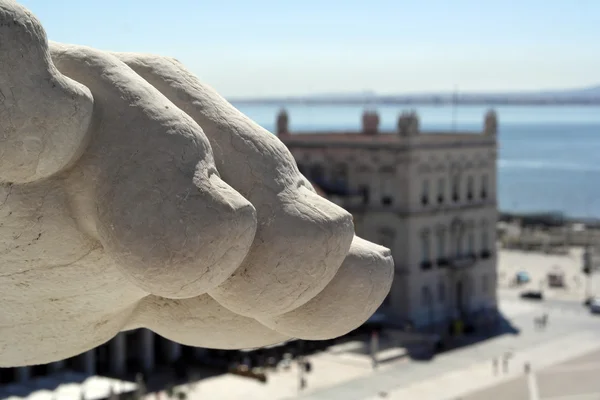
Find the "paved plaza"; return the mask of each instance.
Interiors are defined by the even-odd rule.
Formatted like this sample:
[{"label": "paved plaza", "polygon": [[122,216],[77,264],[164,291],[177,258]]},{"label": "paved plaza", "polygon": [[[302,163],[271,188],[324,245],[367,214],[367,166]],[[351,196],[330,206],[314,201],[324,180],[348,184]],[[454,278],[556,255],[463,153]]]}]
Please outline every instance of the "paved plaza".
[{"label": "paved plaza", "polygon": [[594,351],[587,354],[556,365],[538,370],[534,369],[531,374],[525,374],[485,390],[479,391],[460,398],[462,400],[527,400],[531,399],[548,400],[600,400],[600,380],[597,375],[600,370],[600,351]]}]

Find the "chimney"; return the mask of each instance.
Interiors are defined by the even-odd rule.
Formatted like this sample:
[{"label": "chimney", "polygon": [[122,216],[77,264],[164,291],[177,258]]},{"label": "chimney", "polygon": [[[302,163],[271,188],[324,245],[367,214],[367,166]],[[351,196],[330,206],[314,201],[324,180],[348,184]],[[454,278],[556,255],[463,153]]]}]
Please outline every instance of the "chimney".
[{"label": "chimney", "polygon": [[376,111],[365,111],[362,116],[362,126],[363,134],[370,135],[374,135],[378,133],[378,129],[380,120],[379,115]]},{"label": "chimney", "polygon": [[281,109],[277,116],[276,125],[276,132],[278,136],[284,134],[288,134],[289,119],[287,111],[285,109]]},{"label": "chimney", "polygon": [[498,125],[496,112],[494,110],[490,110],[486,113],[484,121],[484,134],[486,135],[495,136],[497,133]]},{"label": "chimney", "polygon": [[418,134],[420,130],[419,123],[419,118],[416,111],[403,111],[400,115],[398,119],[398,133],[402,136],[413,136]]}]

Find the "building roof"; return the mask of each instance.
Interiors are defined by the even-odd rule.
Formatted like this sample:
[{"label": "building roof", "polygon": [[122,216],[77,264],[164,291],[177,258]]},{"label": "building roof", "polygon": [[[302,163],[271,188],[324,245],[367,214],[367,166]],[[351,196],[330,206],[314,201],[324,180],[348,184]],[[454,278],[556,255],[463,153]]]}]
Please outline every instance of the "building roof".
[{"label": "building roof", "polygon": [[496,145],[496,137],[485,135],[480,132],[440,132],[436,131],[428,132],[424,132],[411,136],[402,136],[394,132],[380,132],[376,134],[365,134],[361,132],[353,131],[323,131],[319,132],[302,132],[283,134],[278,137],[286,144],[297,146],[328,146],[353,147],[357,146],[362,147],[430,147],[460,145]]}]

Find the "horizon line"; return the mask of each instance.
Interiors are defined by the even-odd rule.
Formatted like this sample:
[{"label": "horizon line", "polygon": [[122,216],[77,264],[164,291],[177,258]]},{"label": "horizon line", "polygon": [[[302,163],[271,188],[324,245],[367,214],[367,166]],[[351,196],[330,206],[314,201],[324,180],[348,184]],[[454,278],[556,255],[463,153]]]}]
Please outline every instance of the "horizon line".
[{"label": "horizon line", "polygon": [[461,91],[460,86],[456,86],[456,90],[412,92],[379,92],[369,89],[365,89],[361,91],[333,92],[329,93],[319,93],[319,92],[303,94],[269,95],[264,95],[254,96],[250,95],[240,96],[227,96],[228,99],[235,100],[259,100],[282,99],[299,99],[316,97],[339,96],[363,96],[367,97],[410,96],[452,96],[457,94],[468,95],[495,95],[534,95],[555,94],[573,92],[583,92],[591,90],[598,90],[598,97],[600,97],[600,83],[591,85],[579,87],[536,89],[514,90],[509,91],[493,90],[471,90]]}]

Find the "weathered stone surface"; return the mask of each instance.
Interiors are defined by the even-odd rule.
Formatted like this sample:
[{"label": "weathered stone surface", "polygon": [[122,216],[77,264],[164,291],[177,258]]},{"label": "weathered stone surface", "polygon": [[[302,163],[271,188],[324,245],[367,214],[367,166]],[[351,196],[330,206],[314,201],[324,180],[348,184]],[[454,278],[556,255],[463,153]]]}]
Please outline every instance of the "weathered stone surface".
[{"label": "weathered stone surface", "polygon": [[393,262],[390,251],[383,247],[375,245],[355,236],[350,250],[333,280],[320,293],[305,304],[288,313],[271,318],[259,319],[265,325],[279,332],[303,339],[314,340],[327,339],[345,334],[364,322],[374,313],[381,302],[381,293],[387,293],[390,289],[393,277]]},{"label": "weathered stone surface", "polygon": [[388,292],[394,270],[388,250],[354,237],[351,215],[318,195],[299,172],[289,151],[277,138],[247,118],[177,62],[161,56],[110,53],[86,47],[47,42],[45,32],[34,16],[11,0],[0,0],[0,282],[3,309],[0,313],[0,367],[49,362],[72,356],[105,342],[122,330],[145,327],[180,343],[204,347],[241,348],[268,345],[293,337],[313,339],[335,337],[356,328],[377,308]]}]

